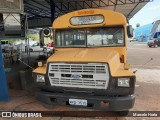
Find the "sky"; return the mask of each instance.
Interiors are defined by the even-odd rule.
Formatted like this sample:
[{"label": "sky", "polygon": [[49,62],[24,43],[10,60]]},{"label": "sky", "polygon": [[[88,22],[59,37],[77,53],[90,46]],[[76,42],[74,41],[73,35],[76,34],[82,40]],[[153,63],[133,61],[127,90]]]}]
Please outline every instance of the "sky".
[{"label": "sky", "polygon": [[139,23],[140,23],[140,26],[142,26],[153,22],[155,18],[160,17],[160,11],[159,13],[160,9],[160,0],[153,0],[153,2],[150,2],[145,5],[140,11],[131,18],[129,22],[133,27],[134,28],[136,28],[136,24]]}]

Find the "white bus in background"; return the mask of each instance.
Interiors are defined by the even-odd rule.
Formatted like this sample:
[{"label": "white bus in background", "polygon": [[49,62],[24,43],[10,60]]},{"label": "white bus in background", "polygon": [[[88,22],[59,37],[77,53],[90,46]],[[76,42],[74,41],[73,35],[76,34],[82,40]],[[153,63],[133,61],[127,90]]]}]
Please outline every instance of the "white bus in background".
[{"label": "white bus in background", "polygon": [[31,45],[30,46],[29,50],[31,51],[29,52],[39,52],[43,51],[43,48],[41,48],[39,43],[37,42]]},{"label": "white bus in background", "polygon": [[[30,40],[29,43],[29,48],[30,52],[38,52],[36,51],[40,52],[38,51],[43,51],[43,47],[42,49],[37,41],[34,41]],[[19,42],[15,42],[14,45],[20,48],[22,52],[27,51],[25,50],[27,47],[27,43],[24,41],[17,41]]]}]

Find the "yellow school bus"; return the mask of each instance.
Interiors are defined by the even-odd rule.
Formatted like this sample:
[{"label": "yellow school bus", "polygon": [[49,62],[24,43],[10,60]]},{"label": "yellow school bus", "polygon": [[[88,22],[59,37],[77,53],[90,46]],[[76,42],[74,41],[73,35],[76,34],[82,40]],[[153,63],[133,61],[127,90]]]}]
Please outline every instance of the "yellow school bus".
[{"label": "yellow school bus", "polygon": [[133,107],[135,99],[134,92],[136,78],[133,72],[129,71],[129,66],[126,62],[126,47],[127,35],[132,35],[131,26],[127,27],[127,21],[125,16],[120,13],[112,11],[100,9],[85,9],[72,12],[64,15],[56,19],[55,20],[52,25],[54,30],[55,48],[54,54],[50,56],[47,60],[46,64],[39,63],[39,67],[33,71],[33,75],[35,80],[35,85],[39,90],[36,94],[37,99],[47,104],[54,105],[60,105],[73,106],[85,108],[99,109],[109,111],[127,111]]}]

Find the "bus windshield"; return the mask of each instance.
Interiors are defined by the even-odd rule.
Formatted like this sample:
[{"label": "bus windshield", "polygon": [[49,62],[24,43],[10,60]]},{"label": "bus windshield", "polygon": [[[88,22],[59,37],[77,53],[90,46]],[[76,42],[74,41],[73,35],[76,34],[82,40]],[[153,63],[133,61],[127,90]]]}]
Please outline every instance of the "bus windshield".
[{"label": "bus windshield", "polygon": [[86,28],[74,29],[70,29],[56,30],[56,47],[89,47],[112,46],[124,46],[124,28],[120,26],[121,27],[117,26],[119,27],[110,27],[92,28]]}]

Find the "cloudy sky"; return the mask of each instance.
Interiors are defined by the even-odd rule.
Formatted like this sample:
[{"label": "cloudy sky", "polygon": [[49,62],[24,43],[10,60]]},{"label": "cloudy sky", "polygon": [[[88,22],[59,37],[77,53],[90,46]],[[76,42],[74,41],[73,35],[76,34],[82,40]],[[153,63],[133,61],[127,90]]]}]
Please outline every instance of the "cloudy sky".
[{"label": "cloudy sky", "polygon": [[152,2],[150,2],[141,9],[134,17],[129,20],[131,21],[129,21],[131,25],[135,28],[136,24],[139,23],[140,23],[141,26],[147,24],[152,23],[154,20],[155,19],[158,17],[160,17],[160,11],[159,13],[160,9],[160,0],[155,0]]}]

